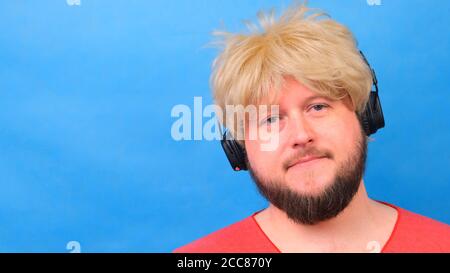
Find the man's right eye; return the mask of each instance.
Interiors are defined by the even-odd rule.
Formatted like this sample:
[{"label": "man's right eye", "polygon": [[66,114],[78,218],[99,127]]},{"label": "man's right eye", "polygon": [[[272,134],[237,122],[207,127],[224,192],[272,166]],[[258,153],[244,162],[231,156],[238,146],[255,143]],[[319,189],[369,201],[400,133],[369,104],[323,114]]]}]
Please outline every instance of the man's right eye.
[{"label": "man's right eye", "polygon": [[279,116],[270,116],[264,119],[263,120],[261,123],[261,125],[269,124],[267,125],[269,125],[279,121]]}]

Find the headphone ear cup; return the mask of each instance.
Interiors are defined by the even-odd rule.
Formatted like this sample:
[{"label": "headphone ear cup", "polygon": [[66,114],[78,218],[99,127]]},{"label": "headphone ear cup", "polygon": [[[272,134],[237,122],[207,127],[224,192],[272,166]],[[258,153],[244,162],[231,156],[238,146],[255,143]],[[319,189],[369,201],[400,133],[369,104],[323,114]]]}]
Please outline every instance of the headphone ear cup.
[{"label": "headphone ear cup", "polygon": [[367,103],[366,108],[361,118],[362,125],[365,132],[367,136],[375,133],[379,129],[384,127],[385,123],[383,114],[379,97],[377,92],[371,91],[369,99]]},{"label": "headphone ear cup", "polygon": [[229,131],[228,131],[223,134],[221,142],[222,147],[233,169],[233,170],[238,171],[243,170],[247,170],[247,158],[246,154],[245,149],[241,147],[237,141],[232,137]]}]

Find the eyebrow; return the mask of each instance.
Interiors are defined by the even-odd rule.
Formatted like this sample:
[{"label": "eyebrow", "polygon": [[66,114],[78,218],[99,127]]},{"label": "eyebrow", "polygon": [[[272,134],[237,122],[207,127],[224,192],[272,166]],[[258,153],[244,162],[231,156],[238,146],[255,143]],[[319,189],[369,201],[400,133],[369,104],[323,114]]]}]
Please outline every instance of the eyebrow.
[{"label": "eyebrow", "polygon": [[329,102],[333,101],[329,98],[322,95],[314,95],[312,96],[311,96],[305,99],[306,100],[302,103],[305,104],[306,104],[316,99],[323,99]]}]

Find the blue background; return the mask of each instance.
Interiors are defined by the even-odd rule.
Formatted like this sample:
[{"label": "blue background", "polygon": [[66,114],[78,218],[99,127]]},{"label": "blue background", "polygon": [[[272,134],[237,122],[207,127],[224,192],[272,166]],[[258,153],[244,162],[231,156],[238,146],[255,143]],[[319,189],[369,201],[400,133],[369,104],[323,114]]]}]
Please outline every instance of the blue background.
[{"label": "blue background", "polygon": [[[204,105],[212,103],[208,82],[211,63],[218,50],[206,46],[211,40],[211,31],[224,25],[227,30],[243,30],[242,19],[255,19],[257,10],[275,7],[278,11],[288,6],[291,1],[217,0],[165,1],[111,0],[81,0],[81,6],[70,6],[63,0],[0,0],[0,252],[68,252],[65,245],[70,241],[80,241],[82,252],[167,252],[245,217],[267,205],[258,194],[247,173],[233,173],[217,141],[174,141],[170,136],[171,125],[176,119],[169,115],[173,106],[179,104],[193,105],[193,96],[202,96]],[[450,184],[450,130],[449,49],[450,1],[381,0],[381,6],[369,6],[365,1],[311,0],[309,6],[322,8],[353,31],[362,49],[377,72],[387,127],[377,133],[369,148],[368,168],[365,179],[370,196],[450,224]]]}]

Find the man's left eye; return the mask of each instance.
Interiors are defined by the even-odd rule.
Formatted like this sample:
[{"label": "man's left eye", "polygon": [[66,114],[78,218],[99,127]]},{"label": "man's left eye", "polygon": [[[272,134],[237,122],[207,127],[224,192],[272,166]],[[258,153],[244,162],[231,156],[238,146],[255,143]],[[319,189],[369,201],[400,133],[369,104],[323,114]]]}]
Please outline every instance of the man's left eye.
[{"label": "man's left eye", "polygon": [[269,117],[262,121],[264,122],[261,123],[266,124],[272,124],[278,121],[279,119],[279,117],[277,116],[271,116]]},{"label": "man's left eye", "polygon": [[328,107],[328,105],[324,104],[316,104],[311,107],[311,108],[315,110],[315,111],[319,111],[323,110],[323,109]]}]

